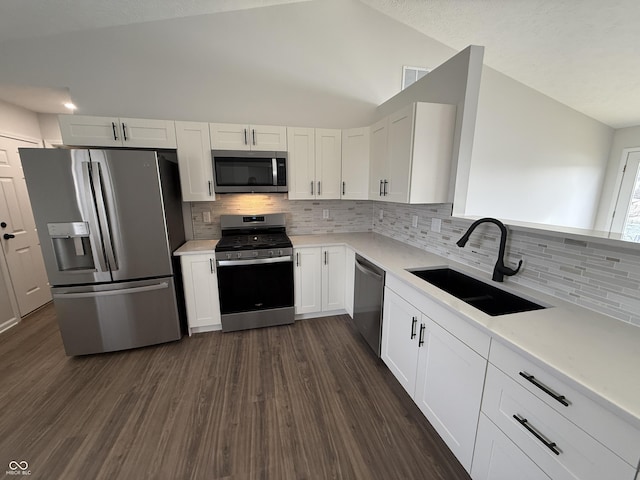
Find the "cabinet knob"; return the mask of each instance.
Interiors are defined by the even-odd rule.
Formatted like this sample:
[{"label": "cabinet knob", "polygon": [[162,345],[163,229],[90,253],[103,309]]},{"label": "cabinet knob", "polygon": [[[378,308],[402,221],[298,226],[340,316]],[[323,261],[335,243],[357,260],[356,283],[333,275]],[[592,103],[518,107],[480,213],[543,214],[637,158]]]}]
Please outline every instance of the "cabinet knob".
[{"label": "cabinet knob", "polygon": [[6,240],[10,239],[15,238],[15,235],[7,233],[6,232],[3,236],[4,239]]},{"label": "cabinet knob", "polygon": [[0,225],[1,228],[5,228],[7,227],[7,223],[5,222],[1,222]]}]

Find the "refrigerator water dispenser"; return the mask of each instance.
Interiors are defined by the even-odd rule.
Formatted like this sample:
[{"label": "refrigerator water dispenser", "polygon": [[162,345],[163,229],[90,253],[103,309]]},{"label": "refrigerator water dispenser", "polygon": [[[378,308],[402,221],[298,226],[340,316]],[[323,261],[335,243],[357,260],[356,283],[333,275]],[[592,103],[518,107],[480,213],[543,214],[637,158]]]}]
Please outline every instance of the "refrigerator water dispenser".
[{"label": "refrigerator water dispenser", "polygon": [[47,223],[49,235],[51,239],[59,271],[91,270],[95,270],[95,268],[89,235],[89,226],[87,222],[70,222],[66,223]]}]

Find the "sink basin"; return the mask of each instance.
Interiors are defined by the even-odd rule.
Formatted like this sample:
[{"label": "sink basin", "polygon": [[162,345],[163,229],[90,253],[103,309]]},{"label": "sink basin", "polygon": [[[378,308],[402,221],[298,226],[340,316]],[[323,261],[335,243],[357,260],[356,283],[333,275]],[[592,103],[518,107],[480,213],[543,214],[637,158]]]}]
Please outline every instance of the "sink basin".
[{"label": "sink basin", "polygon": [[543,309],[545,307],[505,291],[449,268],[409,271],[413,274],[487,314],[493,316]]}]

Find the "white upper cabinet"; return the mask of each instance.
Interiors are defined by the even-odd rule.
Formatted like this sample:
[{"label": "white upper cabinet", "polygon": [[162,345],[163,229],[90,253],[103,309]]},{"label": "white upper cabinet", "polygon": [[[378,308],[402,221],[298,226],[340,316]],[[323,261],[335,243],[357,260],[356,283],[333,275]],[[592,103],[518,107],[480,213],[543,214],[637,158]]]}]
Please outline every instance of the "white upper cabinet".
[{"label": "white upper cabinet", "polygon": [[340,199],[341,165],[341,131],[333,129],[320,129],[289,127],[288,132],[288,198],[292,200],[317,199]]},{"label": "white upper cabinet", "polygon": [[176,128],[177,152],[179,167],[182,196],[183,201],[211,201],[215,200],[211,151],[208,123],[176,121]]},{"label": "white upper cabinet", "polygon": [[300,200],[315,198],[315,132],[313,128],[294,128],[290,127],[287,129],[288,141],[288,198]]},{"label": "white upper cabinet", "polygon": [[363,128],[355,128],[342,131],[342,173],[341,198],[347,200],[367,200],[369,193],[369,173],[370,129],[367,127]]},{"label": "white upper cabinet", "polygon": [[369,198],[375,200],[382,200],[401,203],[443,203],[448,201],[449,186],[456,107],[452,105],[425,103],[415,103],[385,118],[371,127],[371,154]]},{"label": "white upper cabinet", "polygon": [[340,199],[341,193],[341,130],[331,129],[315,129],[315,146],[316,154],[315,163],[316,199]]},{"label": "white upper cabinet", "polygon": [[369,199],[374,200],[383,200],[384,186],[384,180],[386,176],[387,160],[388,128],[388,118],[384,118],[370,127],[370,167],[369,174]]},{"label": "white upper cabinet", "polygon": [[176,148],[176,140],[175,125],[174,121],[112,117],[102,117],[75,115],[58,115],[63,144],[71,146],[93,146],[116,147],[149,148]]},{"label": "white upper cabinet", "polygon": [[287,151],[287,128],[282,126],[210,123],[210,133],[212,148],[218,150],[241,150],[264,151]]}]

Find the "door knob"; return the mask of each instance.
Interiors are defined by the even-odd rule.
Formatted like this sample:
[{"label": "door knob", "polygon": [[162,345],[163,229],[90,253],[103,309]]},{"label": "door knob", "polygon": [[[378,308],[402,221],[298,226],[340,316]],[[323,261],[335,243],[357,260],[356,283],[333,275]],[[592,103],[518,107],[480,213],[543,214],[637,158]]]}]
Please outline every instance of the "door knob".
[{"label": "door knob", "polygon": [[6,233],[3,236],[3,238],[6,240],[10,239],[15,238],[15,235]]},{"label": "door knob", "polygon": [[1,228],[5,228],[7,227],[7,223],[5,222],[0,222],[0,226]]}]

